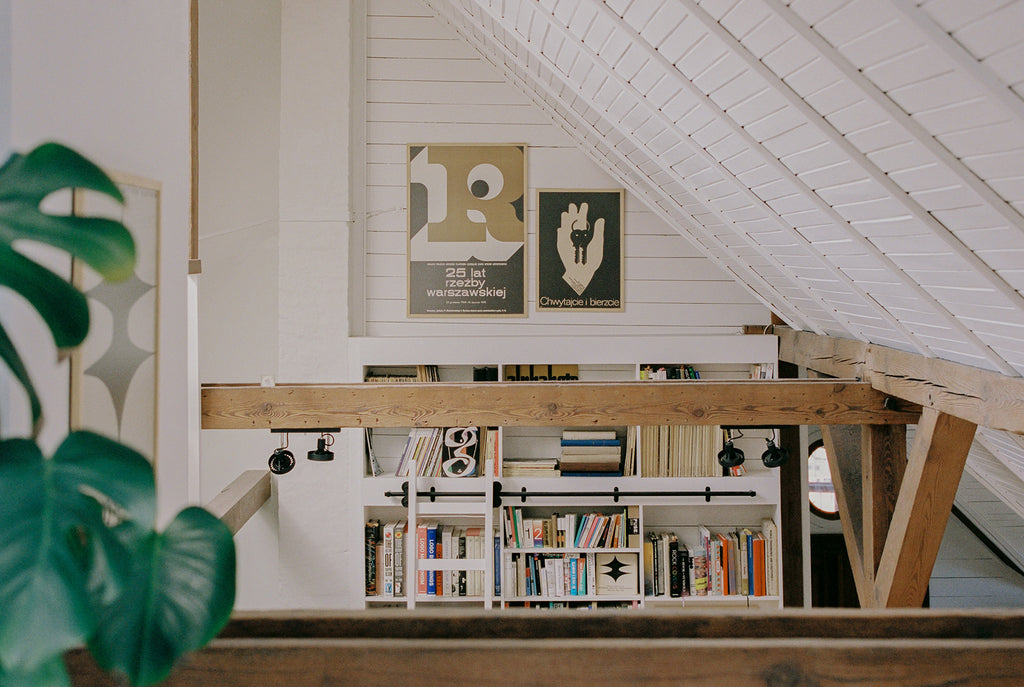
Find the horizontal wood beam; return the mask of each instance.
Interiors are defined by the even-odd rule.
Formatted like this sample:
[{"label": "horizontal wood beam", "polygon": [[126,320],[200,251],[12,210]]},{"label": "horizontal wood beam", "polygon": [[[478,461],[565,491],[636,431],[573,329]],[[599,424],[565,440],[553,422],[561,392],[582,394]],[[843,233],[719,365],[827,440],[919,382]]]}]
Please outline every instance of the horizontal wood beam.
[{"label": "horizontal wood beam", "polygon": [[[744,685],[1018,685],[1024,675],[1024,614],[1018,610],[964,611],[796,609],[767,613],[686,611],[648,613],[601,610],[584,613],[554,610],[545,612],[439,611],[408,612],[383,610],[340,613],[294,612],[237,615],[209,647],[185,659],[166,684],[197,687],[283,684],[304,686],[382,684],[420,685],[533,683],[582,685],[695,683],[738,687]],[[84,649],[67,654],[67,662],[75,687],[119,684],[98,670]]]},{"label": "horizontal wood beam", "polygon": [[[746,640],[740,646],[732,639],[635,639],[430,639],[383,643],[374,639],[302,640],[284,643],[271,640],[219,640],[184,662],[164,684],[168,687],[263,687],[267,685],[318,687],[325,685],[398,685],[409,686],[543,684],[586,687],[632,684],[694,684],[725,687],[777,685],[887,685],[905,687],[932,685],[1019,685],[1024,673],[1024,640],[952,640],[776,639]],[[67,659],[76,687],[119,685],[90,666],[88,658],[79,653]]]},{"label": "horizontal wood beam", "polygon": [[683,424],[738,426],[824,424],[904,424],[917,422],[919,408],[886,409],[884,395],[863,382],[840,380],[759,380],[755,381],[565,382],[431,383],[264,386],[204,386],[202,390],[202,428],[207,429],[251,429],[255,428],[308,430],[336,427],[562,426],[670,425]]},{"label": "horizontal wood beam", "polygon": [[779,336],[779,359],[836,377],[861,379],[882,393],[965,420],[979,426],[1024,434],[1024,379],[949,361],[923,356],[873,344],[797,331],[784,327],[774,327],[774,333]]},{"label": "horizontal wood beam", "polygon": [[271,496],[271,473],[266,470],[249,470],[243,472],[213,499],[205,508],[227,525],[233,534],[237,533],[241,528],[262,506]]},{"label": "horizontal wood beam", "polygon": [[479,609],[423,609],[411,614],[404,609],[375,609],[363,611],[263,611],[237,612],[221,633],[220,639],[280,639],[341,638],[411,639],[476,638],[480,639],[613,638],[738,638],[1011,639],[1024,639],[1024,609],[923,610],[919,609],[831,609],[789,608],[776,611],[751,613],[745,609],[712,611],[659,609],[655,612],[600,609],[583,613],[555,609],[541,613],[508,609],[500,613]]}]

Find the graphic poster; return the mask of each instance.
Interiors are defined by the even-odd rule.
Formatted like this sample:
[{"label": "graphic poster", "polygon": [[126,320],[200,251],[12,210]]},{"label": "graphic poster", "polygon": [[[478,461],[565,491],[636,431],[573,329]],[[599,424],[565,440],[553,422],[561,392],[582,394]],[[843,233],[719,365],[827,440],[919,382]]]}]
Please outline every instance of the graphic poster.
[{"label": "graphic poster", "polygon": [[623,311],[623,192],[623,190],[538,190],[538,310]]},{"label": "graphic poster", "polygon": [[525,252],[526,242],[525,207],[526,149],[524,145],[499,144],[493,145],[426,144],[408,146],[408,316],[525,316]]}]

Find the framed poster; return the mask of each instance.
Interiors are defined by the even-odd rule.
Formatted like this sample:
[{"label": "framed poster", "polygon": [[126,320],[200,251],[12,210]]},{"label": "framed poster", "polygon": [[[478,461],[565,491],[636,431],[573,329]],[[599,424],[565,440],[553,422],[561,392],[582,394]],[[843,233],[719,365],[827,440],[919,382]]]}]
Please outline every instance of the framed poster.
[{"label": "framed poster", "polygon": [[623,190],[576,190],[542,189],[538,191],[538,291],[537,310],[623,311]]},{"label": "framed poster", "polygon": [[76,190],[73,203],[74,213],[111,217],[120,221],[129,229],[135,243],[136,263],[132,275],[126,280],[115,283],[103,281],[97,274],[77,260],[72,263],[72,281],[87,297],[90,315],[90,328],[87,338],[72,354],[70,364],[70,410],[71,430],[88,429],[119,441],[156,462],[157,428],[157,364],[160,183],[115,172],[107,172],[124,195],[124,206],[103,195]]},{"label": "framed poster", "polygon": [[511,144],[425,144],[408,146],[408,285],[407,314],[411,317],[491,316],[526,317],[526,226],[525,222],[526,146]]}]

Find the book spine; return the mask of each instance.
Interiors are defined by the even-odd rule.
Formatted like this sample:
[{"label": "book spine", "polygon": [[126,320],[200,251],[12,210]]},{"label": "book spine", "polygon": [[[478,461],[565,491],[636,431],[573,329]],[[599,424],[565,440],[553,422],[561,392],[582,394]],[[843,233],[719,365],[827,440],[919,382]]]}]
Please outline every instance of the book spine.
[{"label": "book spine", "polygon": [[383,533],[383,550],[382,573],[383,588],[380,590],[382,596],[389,597],[394,597],[394,535],[395,523],[389,523],[384,526]]},{"label": "book spine", "polygon": [[365,593],[368,595],[377,595],[377,590],[376,582],[377,574],[376,546],[379,536],[379,521],[373,520],[366,522],[364,530],[365,548]]},{"label": "book spine", "polygon": [[681,568],[679,553],[679,544],[677,538],[673,537],[669,541],[669,590],[670,596],[678,598],[682,596]]},{"label": "book spine", "polygon": [[500,536],[494,536],[493,554],[494,586],[494,596],[500,599],[501,593],[501,586],[502,580],[501,571],[501,567],[498,563],[501,557]]},{"label": "book spine", "polygon": [[397,524],[395,528],[394,543],[394,564],[395,568],[394,579],[394,593],[396,597],[404,595],[406,591],[404,581],[406,549],[405,551],[406,531],[406,523],[403,521]]},{"label": "book spine", "polygon": [[597,575],[596,566],[596,554],[590,551],[586,556],[587,586],[587,593],[591,594],[595,594],[597,584],[596,579]]},{"label": "book spine", "polygon": [[[418,524],[416,534],[417,558],[423,560],[427,559],[427,524]],[[417,570],[417,594],[427,594],[427,575],[425,570]]]},{"label": "book spine", "polygon": [[562,439],[560,445],[564,447],[575,446],[593,446],[616,447],[620,447],[620,441],[616,439]]},{"label": "book spine", "polygon": [[[461,569],[458,573],[457,583],[458,589],[458,596],[464,597],[468,595],[468,582],[467,575],[468,571]],[[467,559],[467,548],[466,537],[464,531],[460,530],[458,538],[458,558],[463,559]]]},{"label": "book spine", "polygon": [[[432,525],[428,527],[426,533],[427,559],[436,559],[437,553],[437,526]],[[437,578],[436,571],[428,569],[426,577],[426,595],[436,595],[437,591]]]}]

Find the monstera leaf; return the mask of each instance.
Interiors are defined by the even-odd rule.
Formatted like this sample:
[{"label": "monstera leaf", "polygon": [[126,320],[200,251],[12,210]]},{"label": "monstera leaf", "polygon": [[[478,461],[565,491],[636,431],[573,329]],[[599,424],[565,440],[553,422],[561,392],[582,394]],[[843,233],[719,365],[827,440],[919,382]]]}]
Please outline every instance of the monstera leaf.
[{"label": "monstera leaf", "polygon": [[[75,151],[56,143],[45,143],[24,155],[14,153],[0,169],[0,286],[5,286],[22,295],[41,316],[50,330],[58,349],[79,345],[88,332],[89,316],[85,297],[63,278],[25,256],[14,247],[14,241],[35,241],[56,247],[85,262],[106,279],[115,281],[130,277],[135,259],[134,244],[129,232],[120,222],[104,218],[46,214],[40,208],[41,201],[53,192],[73,188],[90,189],[123,202],[119,189],[102,170]],[[0,323],[0,359],[6,364],[28,393],[34,423],[38,425],[42,410],[38,397],[20,357]]]},{"label": "monstera leaf", "polygon": [[[0,442],[0,484],[4,485],[0,506],[0,599],[0,663],[6,671],[32,672],[66,649],[81,644],[94,632],[96,621],[90,587],[109,599],[123,586],[131,568],[131,544],[110,527],[111,521],[137,523],[141,528],[153,527],[155,491],[152,467],[139,453],[110,440],[85,431],[70,434],[49,461],[34,442],[22,438]],[[92,571],[103,570],[103,584],[97,584]]]},{"label": "monstera leaf", "polygon": [[0,665],[0,687],[71,687],[71,683],[67,673],[63,659],[58,656],[41,665],[33,671],[27,672],[5,672]]},{"label": "monstera leaf", "polygon": [[235,566],[234,545],[230,529],[201,507],[183,509],[163,533],[149,533],[134,557],[133,573],[121,598],[100,610],[97,631],[89,646],[100,667],[125,675],[134,685],[152,685],[164,679],[182,654],[201,648],[221,630],[229,618],[235,596]]}]

